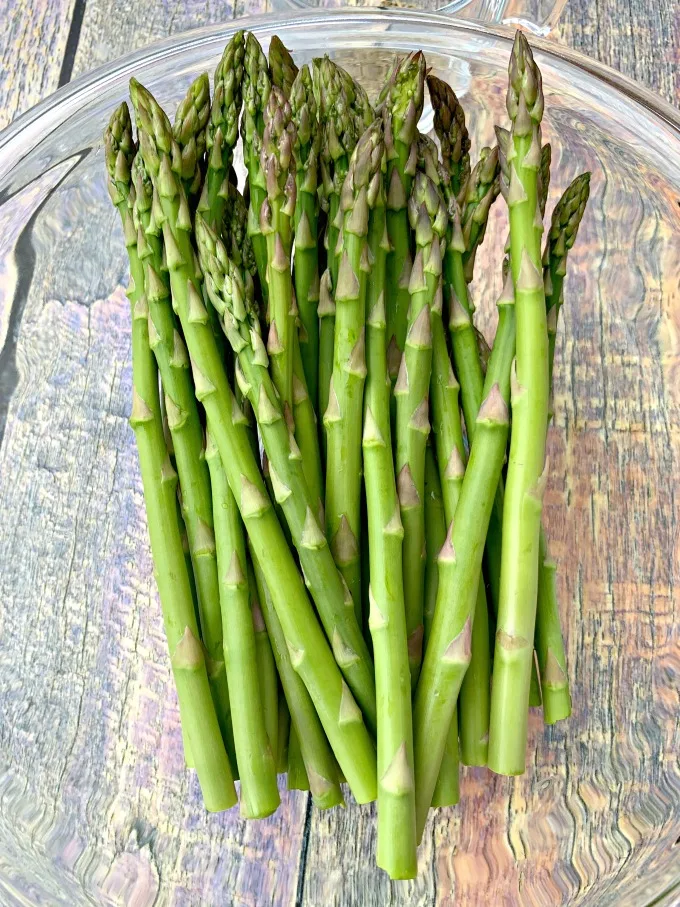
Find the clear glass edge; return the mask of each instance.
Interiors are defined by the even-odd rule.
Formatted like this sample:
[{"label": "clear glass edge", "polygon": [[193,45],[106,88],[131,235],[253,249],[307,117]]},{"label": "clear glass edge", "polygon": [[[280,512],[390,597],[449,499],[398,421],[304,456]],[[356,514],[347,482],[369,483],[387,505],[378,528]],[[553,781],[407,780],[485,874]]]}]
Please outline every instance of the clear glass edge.
[{"label": "clear glass edge", "polygon": [[[6,178],[25,155],[69,117],[85,106],[90,99],[111,82],[133,73],[142,62],[147,66],[155,60],[181,54],[187,50],[213,41],[220,35],[226,38],[243,25],[243,19],[238,19],[225,24],[213,25],[185,32],[143,47],[79,77],[21,115],[0,134],[0,180]],[[615,93],[636,103],[677,132],[680,141],[680,114],[660,97],[612,68],[554,41],[532,37],[532,41],[541,52],[591,75]],[[291,12],[248,17],[248,27],[256,32],[271,29],[274,25],[303,26],[329,20],[375,22],[382,26],[395,15],[393,11],[360,9],[312,10],[297,5],[293,0]],[[426,26],[499,38],[507,42],[512,40],[513,30],[504,26],[492,26],[461,19],[440,13],[426,13],[415,10],[399,10],[399,22]]]}]

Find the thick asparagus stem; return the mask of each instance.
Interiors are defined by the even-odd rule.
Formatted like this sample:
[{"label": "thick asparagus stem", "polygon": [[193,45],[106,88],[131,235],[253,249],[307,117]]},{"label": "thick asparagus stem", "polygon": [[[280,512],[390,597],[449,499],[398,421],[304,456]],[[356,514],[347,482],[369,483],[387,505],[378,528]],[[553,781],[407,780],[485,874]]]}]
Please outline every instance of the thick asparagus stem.
[{"label": "thick asparagus stem", "polygon": [[224,628],[224,655],[229,683],[232,725],[241,787],[240,807],[241,815],[246,818],[261,818],[274,812],[279,804],[275,760],[267,733],[259,677],[254,619],[250,604],[244,531],[237,505],[230,488],[219,453],[208,433],[205,457],[210,471],[216,544],[220,581],[220,598]]},{"label": "thick asparagus stem", "polygon": [[313,408],[318,411],[319,331],[318,311],[319,295],[318,221],[319,217],[318,182],[318,164],[321,136],[310,68],[305,64],[301,69],[292,86],[290,99],[293,121],[296,128],[295,158],[297,191],[295,213],[295,290],[300,322],[299,335],[301,355],[308,392]]},{"label": "thick asparagus stem", "polygon": [[235,146],[238,138],[238,125],[242,102],[242,86],[244,75],[245,34],[241,31],[234,34],[226,46],[214,75],[214,92],[205,134],[207,154],[207,168],[198,208],[202,215],[213,228],[219,228],[224,215],[226,194]]},{"label": "thick asparagus stem", "polygon": [[371,728],[375,728],[376,712],[372,662],[353,611],[348,606],[349,597],[318,520],[316,502],[312,497],[304,476],[299,451],[288,426],[267,367],[268,359],[259,330],[259,324],[252,308],[252,284],[243,284],[243,275],[229,260],[221,242],[198,216],[196,223],[196,238],[209,296],[222,318],[225,332],[238,358],[237,380],[253,406],[267,456],[274,492],[286,518],[310,590],[328,637],[331,641],[335,657]]},{"label": "thick asparagus stem", "polygon": [[[327,227],[324,240],[327,252],[328,267],[322,276],[318,311],[319,323],[319,361],[318,410],[322,415],[327,411],[334,360],[335,310],[334,294],[337,284],[341,257],[338,245],[343,226],[340,208],[340,197],[352,153],[359,139],[375,118],[365,92],[347,73],[328,58],[313,61],[313,85],[318,104],[319,123],[321,135],[320,158],[321,176],[320,197],[327,213]],[[322,437],[325,457],[325,428]]]},{"label": "thick asparagus stem", "polygon": [[408,309],[410,304],[409,285],[411,268],[410,231],[408,216],[408,203],[416,170],[417,152],[417,125],[423,109],[424,98],[425,58],[421,52],[405,57],[395,71],[383,108],[387,162],[387,227],[390,246],[387,261],[386,286],[386,306],[388,349],[388,367],[393,385],[396,380],[406,337]]},{"label": "thick asparagus stem", "polygon": [[538,581],[539,541],[543,495],[546,481],[545,444],[549,402],[548,339],[541,257],[542,220],[538,198],[538,174],[541,158],[540,123],[543,112],[542,80],[526,38],[518,32],[511,58],[507,105],[512,124],[508,201],[510,225],[511,269],[515,291],[516,331],[515,378],[512,391],[513,427],[504,503],[501,590],[497,624],[490,720],[489,766],[499,774],[516,774],[524,772],[529,692],[532,663]]},{"label": "thick asparagus stem", "polygon": [[248,33],[245,39],[243,90],[243,116],[241,122],[241,131],[244,161],[248,174],[249,205],[248,231],[251,238],[263,300],[266,304],[268,297],[267,266],[267,250],[265,238],[262,234],[260,223],[261,209],[267,195],[265,176],[261,164],[264,130],[264,112],[267,106],[271,89],[271,82],[267,60],[258,41],[252,33]]},{"label": "thick asparagus stem", "polygon": [[197,396],[204,406],[213,436],[253,547],[264,571],[297,670],[309,691],[342,770],[359,803],[375,799],[377,785],[374,747],[350,690],[344,682],[307,597],[292,556],[269,499],[244,426],[245,419],[230,389],[201,297],[201,273],[191,243],[191,222],[185,196],[171,165],[176,155],[168,118],[146,89],[133,79],[130,86],[140,134],[140,147],[157,192],[164,218],[163,231],[174,305],[179,315],[193,368]]},{"label": "thick asparagus stem", "polygon": [[170,301],[170,291],[167,273],[164,269],[161,227],[157,222],[153,197],[153,187],[140,153],[134,160],[132,176],[135,187],[135,214],[138,226],[138,249],[144,264],[149,308],[149,335],[162,380],[167,423],[172,441],[181,494],[181,506],[186,527],[198,597],[199,616],[202,639],[211,661],[209,675],[216,711],[225,742],[231,750],[230,704],[223,648],[223,630],[218,579],[210,479],[204,456],[204,437],[189,368],[189,358]]},{"label": "thick asparagus stem", "polygon": [[133,360],[133,400],[130,420],[137,442],[153,561],[185,736],[200,782],[206,808],[212,812],[227,809],[236,803],[234,783],[213,703],[203,649],[200,643],[189,580],[185,564],[176,509],[176,474],[170,462],[164,439],[159,396],[157,367],[149,344],[148,309],[143,265],[137,250],[137,234],[133,222],[134,190],[131,179],[131,167],[135,149],[127,104],[122,104],[114,113],[105,134],[105,157],[109,180],[109,194],[121,216],[130,264],[131,282],[128,294],[131,304]]},{"label": "thick asparagus stem", "polygon": [[457,197],[470,174],[470,159],[469,155],[471,144],[466,126],[464,110],[453,90],[447,83],[430,74],[427,78],[428,87],[434,114],[434,127],[440,142],[443,163],[450,176],[453,193]]},{"label": "thick asparagus stem", "polygon": [[[369,248],[373,264],[366,308],[368,371],[366,387],[363,444],[370,555],[369,623],[374,649],[378,706],[378,824],[377,863],[394,879],[414,878],[417,871],[411,699],[408,664],[408,651],[402,575],[402,542],[403,536],[392,451],[390,420],[390,385],[387,369],[385,336],[386,326],[384,283],[388,246],[382,173],[379,167],[369,185],[369,195],[374,196],[369,229]],[[383,156],[384,148],[381,141],[376,147]]]},{"label": "thick asparagus stem", "polygon": [[323,417],[327,440],[326,487],[326,529],[336,563],[344,577],[353,599],[357,622],[361,627],[361,570],[360,559],[362,450],[361,445],[363,394],[366,371],[365,348],[365,307],[367,279],[370,268],[367,239],[373,183],[379,178],[384,146],[380,121],[375,121],[360,140],[352,156],[342,193],[340,213],[343,220],[343,250],[335,293],[336,318],[333,369],[328,406]]},{"label": "thick asparagus stem", "polygon": [[277,668],[302,754],[314,803],[322,809],[345,804],[337,777],[337,766],[312,701],[294,666],[287,636],[284,631],[266,581],[261,562],[255,556],[253,562],[261,610],[272,645]]},{"label": "thick asparagus stem", "polygon": [[[557,603],[554,562],[548,559],[547,544],[543,531],[539,541],[539,579],[535,639],[543,696],[544,721],[549,725],[571,715],[571,704],[564,646]],[[567,254],[574,244],[589,196],[590,173],[583,173],[569,186],[555,207],[544,255],[544,279],[548,317],[549,369],[551,388],[557,323],[562,300]]]},{"label": "thick asparagus stem", "polygon": [[286,98],[290,98],[292,86],[298,74],[298,68],[288,50],[278,36],[274,35],[270,41],[268,55],[272,85],[280,89]]},{"label": "thick asparagus stem", "polygon": [[404,351],[394,392],[396,400],[396,463],[401,519],[404,531],[403,546],[403,577],[410,666],[412,685],[416,683],[422,659],[424,575],[425,563],[425,529],[424,506],[425,450],[430,429],[429,414],[429,393],[432,359],[432,340],[430,320],[430,310],[437,294],[441,294],[442,244],[448,220],[443,200],[429,177],[418,171],[409,203],[409,220],[415,236],[416,253],[409,283],[410,302]]}]

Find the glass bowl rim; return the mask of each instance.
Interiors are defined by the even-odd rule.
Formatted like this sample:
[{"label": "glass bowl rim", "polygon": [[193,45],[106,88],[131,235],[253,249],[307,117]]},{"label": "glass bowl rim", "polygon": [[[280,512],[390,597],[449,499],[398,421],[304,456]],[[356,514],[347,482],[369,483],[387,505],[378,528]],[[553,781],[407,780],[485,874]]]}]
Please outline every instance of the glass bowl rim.
[{"label": "glass bowl rim", "polygon": [[[395,17],[395,10],[362,8],[314,9],[295,5],[290,11],[242,18],[189,30],[149,44],[81,75],[20,115],[0,133],[0,180],[4,180],[24,157],[71,116],[86,107],[88,100],[97,96],[112,83],[132,74],[143,63],[146,67],[155,60],[165,59],[212,42],[220,35],[226,39],[241,27],[257,32],[267,31],[277,26],[294,26],[317,25],[330,19],[365,24],[376,22],[383,26],[386,20]],[[640,105],[649,113],[677,133],[680,143],[680,113],[661,97],[612,68],[580,53],[555,40],[531,36],[532,44],[543,54],[563,62],[590,76],[612,96],[618,96]],[[515,32],[510,28],[461,19],[439,12],[400,9],[398,13],[399,23],[405,26],[421,26],[499,39],[509,45]],[[287,0],[294,5],[297,0]]]}]

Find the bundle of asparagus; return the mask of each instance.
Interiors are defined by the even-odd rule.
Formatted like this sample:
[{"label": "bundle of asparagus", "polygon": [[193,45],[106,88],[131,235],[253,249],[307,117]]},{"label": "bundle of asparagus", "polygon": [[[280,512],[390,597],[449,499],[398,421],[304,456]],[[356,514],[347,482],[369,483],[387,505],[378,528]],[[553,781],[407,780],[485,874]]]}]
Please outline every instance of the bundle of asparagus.
[{"label": "bundle of asparagus", "polygon": [[[555,339],[567,262],[588,200],[589,173],[576,178],[557,203],[543,244],[551,149],[540,141],[543,98],[540,75],[525,37],[518,33],[510,60],[507,106],[511,129],[497,128],[497,147],[482,149],[473,168],[463,109],[450,86],[427,73],[422,53],[398,61],[374,106],[353,78],[328,58],[298,68],[280,40],[272,39],[268,60],[253,34],[236,33],[228,44],[215,73],[212,101],[206,74],[193,82],[172,123],[150,93],[133,78],[130,89],[138,137],[125,102],[114,112],[104,135],[109,192],[121,218],[130,267],[133,387],[131,421],[137,439],[152,553],[179,703],[187,766],[195,767],[209,811],[233,806],[238,779],[243,817],[266,817],[279,806],[278,773],[288,772],[288,786],[307,790],[322,810],[343,803],[342,781],[360,804],[378,799],[378,864],[396,879],[417,874],[417,846],[430,806],[454,805],[458,799],[458,760],[509,775],[524,771],[528,707],[542,703],[546,724],[568,717],[571,705],[552,565],[541,525]],[[509,236],[496,335],[490,351],[476,330],[470,288],[491,207],[500,193],[508,204]],[[428,85],[438,142],[417,132]],[[240,125],[247,176],[241,191],[232,165]]]}]

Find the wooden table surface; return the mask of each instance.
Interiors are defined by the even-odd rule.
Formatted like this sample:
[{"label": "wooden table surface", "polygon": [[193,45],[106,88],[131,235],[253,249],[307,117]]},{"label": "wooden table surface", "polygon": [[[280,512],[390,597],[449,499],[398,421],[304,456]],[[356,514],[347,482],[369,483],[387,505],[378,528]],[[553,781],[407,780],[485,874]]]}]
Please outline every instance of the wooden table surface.
[{"label": "wooden table surface", "polygon": [[[408,889],[388,885],[384,880],[369,889],[366,878],[377,878],[360,847],[374,818],[354,810],[316,817],[311,825],[305,822],[304,798],[290,798],[278,818],[268,823],[235,823],[212,841],[211,853],[191,853],[202,818],[186,820],[181,835],[165,834],[166,852],[159,851],[155,830],[145,818],[149,795],[156,806],[166,793],[171,800],[179,779],[154,776],[143,791],[133,813],[126,802],[114,802],[106,819],[114,825],[123,813],[139,816],[108,858],[117,861],[116,889],[105,876],[90,879],[107,897],[98,903],[142,906],[178,904],[224,907],[243,905],[250,907],[398,907],[452,907],[461,894],[452,897],[446,881],[455,875],[464,898],[466,882],[485,872],[498,876],[515,871],[528,835],[554,836],[556,830],[540,820],[532,831],[527,821],[509,842],[508,865],[488,866],[485,854],[476,863],[462,850],[456,855],[440,845],[445,836],[454,840],[468,833],[459,819],[437,826],[429,851],[433,868]],[[0,128],[11,122],[14,117],[78,75],[145,44],[171,34],[266,8],[267,0],[219,0],[0,0],[4,12],[0,33]],[[558,39],[618,69],[677,104],[680,99],[680,6],[677,0],[570,0],[559,27]],[[224,874],[224,899],[218,903],[182,887],[181,882],[198,859],[207,877],[219,870]],[[138,590],[127,588],[119,613],[121,632],[140,637],[134,609],[150,604]],[[612,798],[584,782],[579,788],[579,804],[602,818],[618,807]],[[0,851],[0,907],[33,903],[2,885],[12,858]],[[553,881],[553,867],[542,867],[546,895],[530,902],[538,907],[559,907],[559,889]],[[604,872],[616,855],[599,852],[594,844],[588,863],[577,870],[585,878]],[[622,816],[617,846],[624,848],[643,833]],[[113,324],[113,342],[122,357],[127,353],[127,327]],[[128,537],[130,561],[147,548],[145,537]],[[332,865],[330,840],[343,841],[343,862]],[[0,783],[0,802],[20,801],[23,791],[3,790]],[[127,425],[121,422],[109,448],[126,442]],[[489,907],[525,907],[521,900],[488,901]],[[96,488],[92,507],[106,506],[106,488]],[[54,571],[68,570],[65,589],[70,583],[75,547],[69,564],[57,565]],[[668,709],[677,711],[677,700],[667,679]],[[64,591],[63,607],[78,607],[76,592],[68,601]],[[672,592],[672,581],[659,574],[658,583]],[[71,905],[86,902],[67,895],[59,903]],[[661,515],[671,527],[672,501]],[[161,626],[157,627],[159,639],[149,643],[162,652]],[[160,866],[170,867],[171,883],[162,878]],[[77,875],[89,877],[89,867],[76,865]],[[140,685],[168,680],[143,676]],[[634,600],[634,585],[619,591]],[[79,861],[78,841],[74,841],[74,865]],[[581,495],[590,507],[591,499],[589,487]],[[50,749],[47,729],[40,746]],[[603,499],[604,492],[596,489],[591,500]],[[83,808],[97,810],[97,797]],[[55,782],[61,791],[65,767]],[[645,476],[632,479],[642,489]],[[513,802],[512,808],[522,813],[522,803]],[[664,540],[664,551],[674,543],[671,538]],[[107,307],[91,316],[104,318]],[[467,794],[477,796],[471,781]],[[135,740],[127,740],[124,747],[135,747]],[[675,617],[664,612],[672,627]],[[0,713],[0,744],[4,735]],[[524,883],[520,871],[516,890]],[[31,817],[37,828],[43,819]],[[72,318],[82,317],[76,306]],[[593,738],[593,760],[598,758]],[[678,753],[669,743],[668,754]],[[342,868],[352,865],[351,876]],[[603,746],[612,744],[605,734]],[[648,575],[657,576],[654,565]],[[680,902],[663,901],[674,907]],[[3,818],[0,805],[0,833]]]}]

